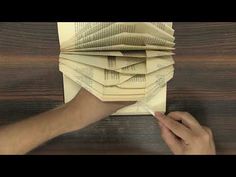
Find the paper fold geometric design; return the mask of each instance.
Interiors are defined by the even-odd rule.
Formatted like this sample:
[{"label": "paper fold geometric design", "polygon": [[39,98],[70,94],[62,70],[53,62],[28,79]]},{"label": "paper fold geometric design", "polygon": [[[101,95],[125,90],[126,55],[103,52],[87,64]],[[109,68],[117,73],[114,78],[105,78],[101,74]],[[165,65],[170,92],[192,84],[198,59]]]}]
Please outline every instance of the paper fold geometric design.
[{"label": "paper fold geometric design", "polygon": [[[167,82],[174,76],[174,62],[173,58],[174,42],[174,31],[170,22],[76,22],[74,23],[58,23],[58,27],[61,53],[59,59],[59,68],[65,77],[75,83],[84,88],[103,101],[138,101],[145,100],[146,104],[151,101],[146,98],[152,98],[160,92],[163,96],[159,99],[167,98],[163,91],[166,87]],[[156,94],[151,96],[149,94]],[[153,107],[153,105],[148,106]]]}]

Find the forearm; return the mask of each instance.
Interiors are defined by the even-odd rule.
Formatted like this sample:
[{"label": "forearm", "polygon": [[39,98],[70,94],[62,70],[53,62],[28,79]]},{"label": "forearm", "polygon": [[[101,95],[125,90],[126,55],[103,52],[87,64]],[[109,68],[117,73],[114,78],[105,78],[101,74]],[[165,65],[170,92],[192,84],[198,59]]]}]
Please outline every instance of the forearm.
[{"label": "forearm", "polygon": [[0,154],[24,154],[41,144],[53,138],[62,134],[70,131],[70,126],[66,120],[69,116],[68,111],[68,106],[63,106],[59,108],[36,116],[31,118],[26,119],[22,121],[9,125],[0,128]]},{"label": "forearm", "polygon": [[24,154],[28,152],[43,143],[53,138],[65,133],[78,130],[87,126],[108,116],[124,106],[131,103],[118,102],[114,103],[110,102],[108,103],[102,102],[97,98],[88,92],[83,89],[81,89],[80,93],[69,103],[58,108],[24,120],[4,127],[0,128],[0,154]]}]

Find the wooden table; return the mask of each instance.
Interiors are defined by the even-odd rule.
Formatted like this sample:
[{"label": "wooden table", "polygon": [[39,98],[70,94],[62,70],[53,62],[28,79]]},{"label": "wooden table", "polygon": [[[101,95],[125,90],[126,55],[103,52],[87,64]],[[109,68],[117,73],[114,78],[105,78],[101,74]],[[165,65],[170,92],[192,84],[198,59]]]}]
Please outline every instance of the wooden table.
[{"label": "wooden table", "polygon": [[[178,110],[191,112],[203,124],[212,128],[215,138],[217,150],[218,154],[236,154],[236,23],[174,23],[174,27],[176,31],[176,38],[175,75],[168,85],[168,96],[167,105],[168,111]],[[56,107],[63,103],[63,94],[62,75],[58,70],[58,61],[59,49],[57,29],[56,23],[0,23],[0,125],[14,122]],[[32,151],[31,154],[170,154],[169,150],[160,137],[159,129],[154,119],[150,116],[128,116],[124,117],[112,117],[90,126],[78,132],[67,134],[53,140]]]}]

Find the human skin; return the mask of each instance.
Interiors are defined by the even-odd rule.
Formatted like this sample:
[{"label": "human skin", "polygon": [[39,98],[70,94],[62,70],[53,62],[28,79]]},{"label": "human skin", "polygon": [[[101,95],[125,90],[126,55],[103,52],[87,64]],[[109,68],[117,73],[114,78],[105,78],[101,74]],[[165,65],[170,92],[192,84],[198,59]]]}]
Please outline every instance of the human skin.
[{"label": "human skin", "polygon": [[159,121],[159,125],[161,130],[161,135],[163,139],[170,149],[174,154],[189,155],[212,155],[216,154],[215,146],[212,131],[207,127],[200,125],[200,124],[192,115],[187,112],[172,112],[167,115],[167,116],[161,113],[156,112],[158,113],[154,114]]},{"label": "human skin", "polygon": [[[0,154],[25,154],[42,144],[54,138],[63,134],[79,130],[100,120],[114,113],[118,110],[125,106],[132,104],[134,102],[103,102],[90,93],[83,89],[81,89],[77,96],[70,102],[50,111],[34,116],[12,124],[0,127]],[[211,130],[208,128],[200,125],[194,117],[188,113],[182,112],[172,112],[166,116],[160,113],[156,113],[156,117],[159,121],[161,132],[161,136],[170,149],[175,154],[215,154],[215,147]]]},{"label": "human skin", "polygon": [[71,132],[79,130],[104,118],[112,114],[123,107],[127,105],[131,104],[131,102],[103,102],[101,101],[90,93],[83,89],[81,89],[77,96],[70,102],[57,108],[41,114],[34,116],[12,124],[4,126],[0,128],[0,154],[25,154],[35,148],[47,141],[65,133]]}]

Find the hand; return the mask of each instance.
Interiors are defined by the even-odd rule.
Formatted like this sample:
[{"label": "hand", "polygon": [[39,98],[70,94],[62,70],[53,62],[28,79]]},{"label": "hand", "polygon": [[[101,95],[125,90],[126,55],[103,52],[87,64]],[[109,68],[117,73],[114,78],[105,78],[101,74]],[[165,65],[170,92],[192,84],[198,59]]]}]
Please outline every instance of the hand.
[{"label": "hand", "polygon": [[114,113],[120,109],[124,107],[134,103],[135,102],[103,102],[99,99],[89,92],[82,88],[74,99],[67,104],[66,105],[66,109],[69,115],[65,117],[70,117],[71,120],[66,122],[72,122],[69,126],[69,131],[72,131],[77,130],[96,122]]},{"label": "hand", "polygon": [[0,154],[24,154],[35,148],[41,144],[49,140],[65,133],[73,131],[78,130],[95,122],[115,112],[119,109],[127,105],[131,104],[131,102],[103,102],[85,90],[81,89],[77,96],[73,100],[68,103],[57,108],[40,114],[18,122],[0,128]]},{"label": "hand", "polygon": [[174,154],[182,154],[189,155],[191,154],[212,155],[216,154],[212,131],[207,127],[201,126],[197,120],[190,114],[186,112],[171,112],[166,116],[160,113],[156,113],[155,115],[159,122],[160,127],[161,131],[161,135],[163,139],[168,146]]}]

